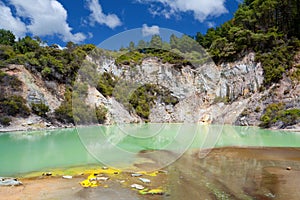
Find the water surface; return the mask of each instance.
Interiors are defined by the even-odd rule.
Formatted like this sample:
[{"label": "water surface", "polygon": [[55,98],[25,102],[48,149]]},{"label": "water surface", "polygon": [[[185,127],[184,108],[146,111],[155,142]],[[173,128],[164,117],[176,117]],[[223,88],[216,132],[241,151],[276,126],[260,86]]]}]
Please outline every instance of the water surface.
[{"label": "water surface", "polygon": [[5,133],[0,135],[0,176],[11,176],[35,171],[39,171],[56,168],[71,167],[85,165],[98,164],[103,161],[106,164],[121,165],[135,162],[139,152],[146,150],[165,150],[175,152],[177,157],[188,149],[235,146],[248,147],[300,147],[300,134],[288,132],[264,130],[254,127],[216,126],[203,126],[192,124],[188,125],[176,124],[133,124],[131,125],[123,125],[88,127],[83,128],[61,129],[46,131],[33,131]]}]

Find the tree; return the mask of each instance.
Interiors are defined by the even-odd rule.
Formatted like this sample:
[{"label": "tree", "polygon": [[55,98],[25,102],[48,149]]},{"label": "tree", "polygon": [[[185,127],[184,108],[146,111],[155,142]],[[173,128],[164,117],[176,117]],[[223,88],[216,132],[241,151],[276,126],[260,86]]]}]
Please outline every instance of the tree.
[{"label": "tree", "polygon": [[162,49],[167,50],[171,50],[170,44],[166,42],[163,42],[162,47]]},{"label": "tree", "polygon": [[134,51],[135,47],[135,45],[133,41],[132,40],[129,44],[129,51]]},{"label": "tree", "polygon": [[71,41],[69,41],[68,43],[67,41],[66,48],[71,51],[75,49],[77,46],[76,44]]},{"label": "tree", "polygon": [[0,45],[0,60],[4,60],[4,61],[9,59],[15,56],[15,53],[12,47],[8,45]]},{"label": "tree", "polygon": [[177,37],[173,34],[170,36],[170,43],[171,49],[179,49],[179,38]]},{"label": "tree", "polygon": [[202,33],[198,32],[197,31],[195,38],[196,41],[201,45],[202,45],[205,39],[205,37]]},{"label": "tree", "polygon": [[151,39],[150,44],[150,48],[161,49],[162,47],[162,43],[163,45],[161,37],[158,35],[154,35]]},{"label": "tree", "polygon": [[33,52],[39,49],[40,48],[39,44],[35,39],[34,41],[31,37],[27,36],[21,39],[19,39],[19,41],[15,43],[15,48],[18,53],[24,54],[28,52]]},{"label": "tree", "polygon": [[6,45],[10,45],[11,46],[15,43],[15,39],[16,39],[14,34],[10,31],[8,30],[0,29],[0,44]]},{"label": "tree", "polygon": [[44,117],[46,117],[46,113],[49,112],[50,109],[49,108],[47,105],[41,102],[42,103],[33,103],[31,106],[32,111],[39,116]]},{"label": "tree", "polygon": [[147,47],[147,43],[143,40],[141,40],[138,42],[137,49],[145,49]]},{"label": "tree", "polygon": [[186,52],[191,52],[193,50],[197,51],[197,47],[195,43],[196,43],[192,38],[186,35],[183,35],[179,40],[178,44],[179,48],[180,51],[185,53]]}]

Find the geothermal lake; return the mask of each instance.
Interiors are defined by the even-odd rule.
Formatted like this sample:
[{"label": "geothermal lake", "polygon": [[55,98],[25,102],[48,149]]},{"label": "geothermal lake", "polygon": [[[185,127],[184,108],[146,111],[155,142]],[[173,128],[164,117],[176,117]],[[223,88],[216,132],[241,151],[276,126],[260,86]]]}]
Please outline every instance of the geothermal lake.
[{"label": "geothermal lake", "polygon": [[[1,133],[0,138],[0,176],[16,176],[36,171],[44,171],[59,168],[65,168],[97,164],[110,166],[120,168],[129,169],[133,164],[143,166],[142,162],[149,163],[147,159],[155,157],[156,160],[153,166],[147,165],[147,170],[152,170],[165,167],[174,162],[184,153],[191,150],[198,151],[199,158],[203,158],[210,153],[208,149],[224,147],[300,147],[300,134],[291,132],[263,130],[256,127],[242,127],[214,125],[210,126],[191,124],[130,124],[128,125],[96,126],[65,129]],[[147,155],[142,157],[141,152]]]}]

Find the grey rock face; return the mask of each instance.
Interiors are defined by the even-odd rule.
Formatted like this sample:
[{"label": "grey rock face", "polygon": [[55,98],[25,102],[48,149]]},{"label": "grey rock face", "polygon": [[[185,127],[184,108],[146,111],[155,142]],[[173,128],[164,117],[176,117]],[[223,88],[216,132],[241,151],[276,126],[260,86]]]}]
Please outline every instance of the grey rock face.
[{"label": "grey rock face", "polygon": [[[239,103],[234,103],[229,105],[221,104],[214,104],[215,98],[224,99],[231,102],[239,99],[241,100],[246,99],[257,92],[263,82],[263,71],[261,65],[254,61],[254,54],[252,53],[242,59],[233,63],[226,63],[216,67],[213,63],[207,63],[198,67],[186,66],[181,68],[177,68],[173,65],[168,63],[163,63],[156,58],[146,58],[140,65],[132,66],[116,66],[113,59],[104,59],[92,62],[98,65],[97,71],[101,73],[106,72],[112,73],[121,79],[131,83],[129,95],[140,86],[146,84],[158,84],[170,90],[173,96],[179,98],[179,103],[174,106],[157,102],[151,109],[149,118],[151,122],[203,122],[207,123],[216,122],[220,122],[220,119],[226,118],[225,123],[234,123],[243,110],[249,100]],[[117,102],[117,101],[110,99],[106,99],[111,103],[104,103],[109,110],[112,116],[119,121],[129,122],[140,121],[134,114],[130,113]]]}]

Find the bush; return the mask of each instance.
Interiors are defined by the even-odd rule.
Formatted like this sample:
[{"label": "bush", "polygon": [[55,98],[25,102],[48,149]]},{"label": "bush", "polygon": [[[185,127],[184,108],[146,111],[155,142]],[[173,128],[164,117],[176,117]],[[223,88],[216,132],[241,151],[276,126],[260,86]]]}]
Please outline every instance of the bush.
[{"label": "bush", "polygon": [[0,116],[0,124],[2,124],[4,126],[9,126],[11,121],[12,120],[8,117],[2,116]]},{"label": "bush", "polygon": [[100,75],[98,83],[96,88],[98,88],[96,89],[106,97],[111,96],[112,96],[113,91],[117,82],[118,82],[118,78],[111,73],[104,72],[104,73]]},{"label": "bush", "polygon": [[0,90],[3,96],[6,90],[11,92],[12,91],[20,91],[21,89],[22,83],[17,77],[13,75],[13,76],[7,74],[7,73],[0,71]]},{"label": "bush", "polygon": [[280,128],[284,128],[284,127],[296,124],[300,119],[300,109],[293,109],[285,110],[285,105],[282,103],[274,103],[269,105],[268,105],[264,114],[261,118],[261,122],[260,126],[266,128],[268,128],[280,121],[283,122],[283,127]]},{"label": "bush", "polygon": [[30,110],[26,105],[26,100],[25,100],[20,96],[13,95],[15,96],[7,97],[5,98],[0,100],[0,112],[8,116],[17,116],[26,117],[30,115]]},{"label": "bush", "polygon": [[257,113],[259,113],[261,111],[261,107],[257,106],[254,111]]},{"label": "bush", "polygon": [[34,113],[38,115],[38,116],[45,117],[47,112],[49,112],[49,110],[50,110],[48,106],[43,103],[36,103],[38,104],[33,103],[32,105],[31,103],[31,108],[33,112]]},{"label": "bush", "polygon": [[50,76],[52,72],[51,68],[47,67],[46,67],[41,71],[43,72],[41,72],[43,77],[49,77]]},{"label": "bush", "polygon": [[108,111],[106,107],[101,105],[97,107],[96,108],[96,115],[98,122],[98,123],[103,124],[107,118],[106,117]]},{"label": "bush", "polygon": [[134,91],[129,100],[130,105],[134,108],[137,114],[141,117],[148,120],[149,116],[151,107],[155,104],[156,101],[159,101],[160,103],[176,105],[179,102],[177,98],[173,96],[169,90],[158,85],[152,84],[145,84]]},{"label": "bush", "polygon": [[58,120],[64,123],[74,123],[72,107],[72,90],[70,88],[66,88],[65,95],[64,93],[65,99],[63,103],[55,110],[55,115]]},{"label": "bush", "polygon": [[115,61],[116,65],[134,65],[141,64],[143,60],[144,59],[148,57],[155,57],[160,59],[163,63],[167,63],[174,64],[176,68],[180,68],[187,65],[193,65],[183,57],[178,54],[174,53],[173,52],[161,49],[145,48],[146,49],[141,49],[137,51],[131,51],[118,57]]},{"label": "bush", "polygon": [[300,119],[300,109],[289,109],[291,110],[287,110],[282,113],[279,119],[283,122],[284,122],[285,126],[288,126],[293,125],[299,121]]},{"label": "bush", "polygon": [[216,103],[220,103],[229,104],[230,102],[230,100],[228,96],[222,97],[218,96],[217,95],[214,99],[213,103],[216,104]]}]

